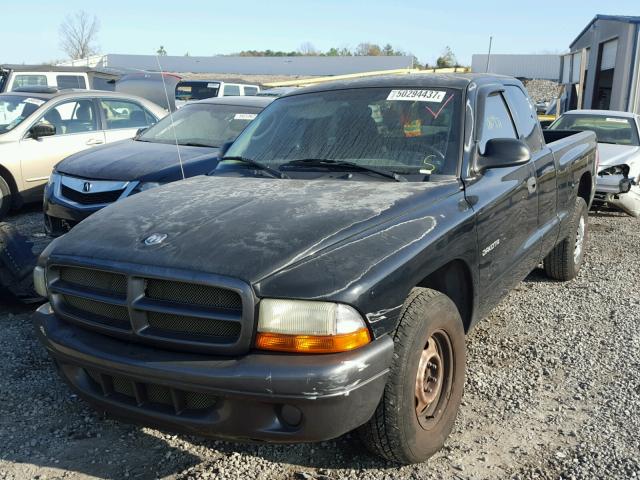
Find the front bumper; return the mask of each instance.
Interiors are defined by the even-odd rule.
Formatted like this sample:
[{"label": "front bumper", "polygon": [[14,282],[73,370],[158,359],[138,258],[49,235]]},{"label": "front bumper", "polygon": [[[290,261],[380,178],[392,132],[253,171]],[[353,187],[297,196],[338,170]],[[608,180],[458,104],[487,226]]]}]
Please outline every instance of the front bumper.
[{"label": "front bumper", "polygon": [[365,423],[373,414],[382,395],[393,353],[393,342],[387,335],[353,352],[324,355],[297,355],[255,352],[235,358],[168,351],[111,338],[66,323],[54,315],[48,303],[34,313],[34,323],[38,337],[55,361],[62,376],[78,394],[99,409],[132,422],[185,433],[222,438],[279,442],[303,442],[327,440],[341,435]]}]

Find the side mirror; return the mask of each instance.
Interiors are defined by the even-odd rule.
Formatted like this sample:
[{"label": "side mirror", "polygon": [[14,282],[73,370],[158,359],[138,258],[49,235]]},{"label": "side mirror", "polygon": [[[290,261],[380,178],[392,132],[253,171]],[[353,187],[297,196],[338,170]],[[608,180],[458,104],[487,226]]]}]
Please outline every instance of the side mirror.
[{"label": "side mirror", "polygon": [[56,126],[46,123],[39,123],[31,127],[29,131],[32,139],[38,139],[42,137],[53,136],[56,134]]},{"label": "side mirror", "polygon": [[479,156],[476,162],[476,167],[479,172],[492,168],[502,168],[520,165],[528,162],[531,158],[531,152],[527,145],[521,140],[509,138],[498,138],[487,141],[484,153]]},{"label": "side mirror", "polygon": [[220,158],[224,157],[229,149],[233,143],[234,142],[226,142],[219,148],[219,152],[218,154],[219,158]]},{"label": "side mirror", "polygon": [[137,138],[145,132],[150,127],[140,127],[136,132],[135,138]]}]

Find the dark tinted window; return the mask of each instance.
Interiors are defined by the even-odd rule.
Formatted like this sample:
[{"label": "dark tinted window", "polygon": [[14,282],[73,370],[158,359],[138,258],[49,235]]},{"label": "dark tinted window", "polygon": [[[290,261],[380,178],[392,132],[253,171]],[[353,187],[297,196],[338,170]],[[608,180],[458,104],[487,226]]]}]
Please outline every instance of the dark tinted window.
[{"label": "dark tinted window", "polygon": [[535,108],[523,91],[518,86],[506,86],[506,98],[509,103],[520,138],[526,142],[532,151],[538,151],[542,147],[541,134],[538,125],[537,115]]},{"label": "dark tinted window", "polygon": [[218,93],[220,85],[216,82],[183,81],[178,83],[176,87],[176,95],[175,93],[176,100],[185,101],[206,99],[218,96]]},{"label": "dark tinted window", "polygon": [[115,91],[115,81],[102,77],[94,76],[92,80],[92,88],[96,90],[111,91]]},{"label": "dark tinted window", "polygon": [[58,75],[56,78],[57,85],[59,89],[86,89],[86,83],[84,77],[76,75]]},{"label": "dark tinted window", "polygon": [[496,138],[516,138],[516,134],[513,123],[506,104],[501,94],[497,93],[492,95],[487,98],[485,107],[484,118],[482,121],[482,131],[480,145],[480,151],[484,152],[485,147],[488,140]]}]

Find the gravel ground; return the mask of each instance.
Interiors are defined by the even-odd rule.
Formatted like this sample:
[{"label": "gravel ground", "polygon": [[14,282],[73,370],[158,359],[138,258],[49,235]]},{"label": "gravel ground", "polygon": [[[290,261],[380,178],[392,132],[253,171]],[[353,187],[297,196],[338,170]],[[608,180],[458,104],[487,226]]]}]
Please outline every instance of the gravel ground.
[{"label": "gravel ground", "polygon": [[[399,468],[368,455],[351,435],[318,444],[289,446],[249,445],[211,441],[128,425],[97,415],[63,385],[44,351],[34,338],[27,308],[9,304],[0,305],[0,479],[51,478],[79,479],[102,478],[232,479],[237,478],[274,479],[393,479],[406,478],[463,479],[496,478],[531,479],[640,478],[640,354],[638,276],[640,269],[640,221],[616,213],[591,216],[589,247],[584,267],[578,279],[565,284],[548,281],[539,270],[534,272],[470,333],[466,391],[457,424],[445,448],[425,464]],[[35,208],[8,219],[42,246],[40,215]]]}]

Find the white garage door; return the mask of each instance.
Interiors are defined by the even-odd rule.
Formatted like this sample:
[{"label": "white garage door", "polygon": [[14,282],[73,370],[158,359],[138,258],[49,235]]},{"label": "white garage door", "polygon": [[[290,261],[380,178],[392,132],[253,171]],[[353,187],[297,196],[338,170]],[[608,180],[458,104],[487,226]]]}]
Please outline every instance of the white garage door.
[{"label": "white garage door", "polygon": [[601,70],[606,70],[610,69],[615,68],[616,57],[618,44],[618,39],[604,43],[602,51]]}]

